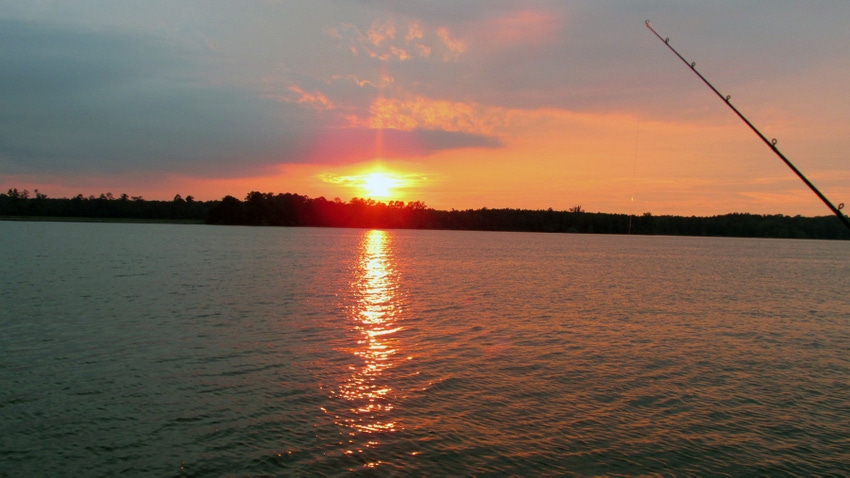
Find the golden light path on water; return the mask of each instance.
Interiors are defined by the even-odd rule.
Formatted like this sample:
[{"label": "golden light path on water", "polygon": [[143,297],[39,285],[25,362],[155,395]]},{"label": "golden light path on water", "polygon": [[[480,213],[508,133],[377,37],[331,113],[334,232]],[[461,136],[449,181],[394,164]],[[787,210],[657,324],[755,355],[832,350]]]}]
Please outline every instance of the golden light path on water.
[{"label": "golden light path on water", "polygon": [[[359,262],[355,276],[351,284],[355,301],[349,310],[349,317],[359,335],[353,354],[362,359],[362,366],[352,366],[352,373],[338,388],[339,397],[350,402],[349,414],[337,417],[337,424],[352,429],[352,433],[359,433],[375,435],[384,432],[393,432],[401,428],[391,415],[393,406],[391,394],[393,390],[382,378],[383,372],[397,363],[398,351],[394,345],[393,335],[402,329],[397,323],[401,311],[397,297],[397,280],[390,253],[390,236],[386,231],[373,230],[365,233],[360,246]],[[369,443],[377,445],[377,437]]]}]

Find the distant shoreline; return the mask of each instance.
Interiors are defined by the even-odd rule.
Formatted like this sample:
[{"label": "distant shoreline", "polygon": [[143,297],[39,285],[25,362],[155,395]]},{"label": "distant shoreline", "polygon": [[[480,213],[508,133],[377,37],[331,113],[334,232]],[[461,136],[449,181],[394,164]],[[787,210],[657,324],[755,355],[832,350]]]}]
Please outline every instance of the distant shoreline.
[{"label": "distant shoreline", "polygon": [[446,211],[433,209],[418,201],[405,203],[398,201],[381,202],[370,199],[355,198],[346,203],[338,199],[314,198],[291,193],[272,193],[250,192],[243,201],[229,195],[218,201],[196,201],[190,195],[183,199],[179,194],[171,201],[148,200],[123,194],[117,198],[108,193],[96,196],[53,199],[37,192],[35,197],[30,197],[28,192],[10,189],[8,194],[0,194],[0,220],[7,221],[232,225],[261,226],[493,231],[600,234],[776,238],[850,240],[850,231],[834,216],[812,217],[734,213],[707,217],[656,215],[646,212],[640,215],[587,212],[578,205],[566,210],[492,209],[488,208]]},{"label": "distant shoreline", "polygon": [[835,240],[840,241],[849,240],[846,238],[813,237],[767,236],[722,235],[714,234],[658,234],[636,233],[627,234],[603,232],[561,231],[543,231],[499,229],[459,229],[437,228],[385,227],[353,226],[314,226],[310,225],[296,226],[266,226],[231,224],[210,224],[202,220],[137,219],[129,218],[101,218],[79,217],[5,216],[0,216],[0,222],[49,222],[54,223],[63,222],[67,223],[114,224],[152,224],[175,225],[239,226],[244,227],[271,227],[304,228],[355,229],[410,230],[445,231],[494,232],[515,232],[537,234],[553,234],[610,235],[625,236],[694,237],[735,238],[742,239],[777,239],[800,240]]},{"label": "distant shoreline", "polygon": [[0,216],[0,221],[21,222],[65,222],[88,223],[128,223],[151,224],[191,224],[204,225],[205,221],[201,219],[192,219],[188,220],[129,218],[110,218],[88,217],[73,217],[51,216]]}]

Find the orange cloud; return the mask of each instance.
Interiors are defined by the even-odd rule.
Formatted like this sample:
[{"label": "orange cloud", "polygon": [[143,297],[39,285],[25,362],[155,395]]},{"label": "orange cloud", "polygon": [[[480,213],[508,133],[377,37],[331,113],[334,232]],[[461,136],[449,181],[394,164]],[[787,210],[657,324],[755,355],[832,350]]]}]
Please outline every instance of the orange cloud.
[{"label": "orange cloud", "polygon": [[291,85],[288,90],[298,96],[293,101],[300,104],[307,104],[319,110],[326,110],[335,109],[335,105],[324,95],[320,92],[309,93],[295,85]]},{"label": "orange cloud", "polygon": [[405,41],[410,42],[417,40],[421,40],[424,36],[423,30],[421,26],[418,22],[410,22],[408,25],[408,31],[405,37]]},{"label": "orange cloud", "polygon": [[462,53],[466,51],[466,44],[452,35],[447,28],[439,28],[428,31],[418,21],[398,21],[394,19],[375,19],[364,34],[356,25],[345,23],[335,28],[327,29],[325,33],[337,39],[356,56],[361,54],[384,61],[407,61],[419,58],[423,59],[430,58],[435,51],[442,52],[441,60],[446,61],[456,61]]},{"label": "orange cloud", "polygon": [[381,74],[379,79],[374,80],[360,79],[357,75],[351,74],[347,74],[345,75],[334,75],[332,78],[333,81],[342,80],[347,80],[357,84],[360,88],[368,86],[374,88],[383,88],[388,86],[394,82],[394,78],[387,74]]},{"label": "orange cloud", "polygon": [[447,28],[439,28],[436,33],[446,50],[443,56],[444,61],[453,61],[458,59],[460,55],[466,51],[467,47],[463,41],[453,38]]},{"label": "orange cloud", "polygon": [[412,58],[412,56],[408,54],[406,50],[402,48],[398,47],[390,47],[390,51],[393,56],[400,60],[408,60]]},{"label": "orange cloud", "polygon": [[377,129],[396,129],[406,131],[417,129],[425,129],[488,135],[496,134],[503,127],[511,114],[503,108],[493,108],[473,103],[455,102],[435,100],[419,96],[409,100],[382,98],[375,99],[370,108],[370,117],[364,123],[366,127]]},{"label": "orange cloud", "polygon": [[390,40],[395,39],[396,29],[394,22],[391,20],[382,21],[376,19],[372,24],[369,30],[367,31],[366,36],[375,47],[379,46],[386,40]]}]

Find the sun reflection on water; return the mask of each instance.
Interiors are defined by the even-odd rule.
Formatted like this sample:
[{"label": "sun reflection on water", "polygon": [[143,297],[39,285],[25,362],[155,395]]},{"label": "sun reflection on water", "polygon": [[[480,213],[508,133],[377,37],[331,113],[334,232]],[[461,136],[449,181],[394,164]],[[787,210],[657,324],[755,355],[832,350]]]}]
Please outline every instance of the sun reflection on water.
[{"label": "sun reflection on water", "polygon": [[371,434],[397,431],[401,427],[392,417],[390,413],[393,408],[391,387],[382,378],[383,372],[395,364],[398,352],[393,335],[403,328],[397,324],[400,311],[397,295],[397,281],[391,255],[389,234],[384,231],[374,230],[366,232],[362,240],[358,267],[352,286],[354,302],[348,313],[355,329],[360,335],[352,353],[362,359],[362,366],[352,367],[353,373],[339,386],[338,393],[340,397],[350,402],[350,413],[345,417],[339,415],[337,423],[358,432]]}]

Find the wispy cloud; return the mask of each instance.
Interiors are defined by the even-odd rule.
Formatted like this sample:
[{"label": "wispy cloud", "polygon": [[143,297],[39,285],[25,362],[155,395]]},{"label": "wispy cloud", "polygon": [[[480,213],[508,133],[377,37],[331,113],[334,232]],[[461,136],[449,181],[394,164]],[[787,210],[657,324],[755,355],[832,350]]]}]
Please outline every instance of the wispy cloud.
[{"label": "wispy cloud", "polygon": [[365,31],[353,23],[345,23],[325,30],[326,34],[338,40],[341,47],[347,50],[355,56],[363,56],[384,61],[432,60],[457,61],[466,49],[465,43],[452,34],[447,27],[426,28],[419,21],[402,19],[391,16],[390,17],[374,19]]}]

